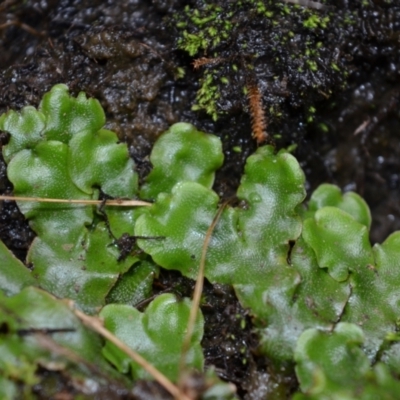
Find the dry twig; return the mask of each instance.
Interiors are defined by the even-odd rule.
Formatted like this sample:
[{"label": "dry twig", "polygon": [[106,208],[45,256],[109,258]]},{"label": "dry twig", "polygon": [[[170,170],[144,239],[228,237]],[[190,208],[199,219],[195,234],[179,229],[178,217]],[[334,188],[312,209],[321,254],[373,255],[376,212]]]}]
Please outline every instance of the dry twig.
[{"label": "dry twig", "polygon": [[150,206],[153,204],[148,202],[137,200],[128,200],[118,199],[102,201],[103,200],[96,200],[62,199],[47,198],[33,197],[24,197],[16,196],[0,195],[0,201],[3,200],[17,201],[26,202],[33,202],[56,203],[77,204],[92,205],[115,206],[127,207],[144,206]]},{"label": "dry twig", "polygon": [[228,203],[223,203],[219,208],[210,225],[206,233],[205,238],[203,244],[201,258],[192,302],[187,329],[182,348],[180,363],[180,372],[181,376],[185,367],[185,363],[186,355],[190,346],[191,339],[192,337],[196,319],[200,304],[201,297],[204,283],[204,275],[205,269],[206,255],[210,240],[213,232],[227,204]]},{"label": "dry twig", "polygon": [[45,35],[43,32],[38,31],[30,26],[17,20],[10,20],[12,21],[8,21],[0,25],[0,30],[2,30],[7,28],[10,26],[16,26],[22,29],[35,36],[37,36],[41,37]]}]

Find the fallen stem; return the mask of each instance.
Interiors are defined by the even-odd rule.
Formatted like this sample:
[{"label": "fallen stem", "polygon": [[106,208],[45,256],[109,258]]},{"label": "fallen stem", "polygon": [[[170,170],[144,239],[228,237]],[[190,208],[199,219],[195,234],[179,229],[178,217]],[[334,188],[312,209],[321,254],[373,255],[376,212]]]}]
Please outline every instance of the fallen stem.
[{"label": "fallen stem", "polygon": [[35,36],[42,36],[46,35],[42,32],[40,32],[28,25],[17,20],[11,20],[13,21],[8,21],[0,25],[0,30],[6,29],[7,27],[12,26],[16,26],[21,28],[22,29]]},{"label": "fallen stem", "polygon": [[86,326],[95,331],[108,340],[116,346],[130,357],[145,370],[176,399],[181,400],[192,400],[186,395],[163,374],[158,370],[139,354],[130,348],[113,334],[105,328],[99,318],[89,316],[77,309],[73,309],[75,314]]},{"label": "fallen stem", "polygon": [[108,200],[96,200],[62,199],[47,198],[31,197],[9,196],[5,195],[0,195],[0,200],[24,201],[35,202],[56,203],[79,204],[95,205],[112,206],[123,206],[127,207],[138,206],[150,206],[153,204],[148,202],[136,200],[124,200],[120,199]]},{"label": "fallen stem", "polygon": [[180,363],[180,373],[182,373],[185,366],[186,355],[188,351],[192,337],[199,307],[204,284],[204,279],[206,256],[207,251],[212,234],[221,216],[221,215],[227,204],[227,201],[220,206],[211,223],[206,233],[205,238],[203,244],[198,274],[194,291],[187,329],[182,348]]}]

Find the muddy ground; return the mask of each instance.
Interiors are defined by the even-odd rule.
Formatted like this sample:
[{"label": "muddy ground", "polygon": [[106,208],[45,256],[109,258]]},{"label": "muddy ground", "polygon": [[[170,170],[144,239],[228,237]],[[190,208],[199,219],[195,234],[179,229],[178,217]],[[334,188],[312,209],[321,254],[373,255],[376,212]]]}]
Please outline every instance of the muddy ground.
[{"label": "muddy ground", "polygon": [[[217,192],[224,197],[230,197],[237,187],[245,160],[257,147],[251,136],[251,122],[246,110],[235,110],[215,122],[205,114],[191,111],[198,86],[199,72],[192,69],[193,59],[176,49],[173,35],[165,26],[165,19],[188,2],[173,0],[129,0],[125,1],[69,0],[28,1],[7,0],[0,3],[0,114],[10,108],[19,109],[28,104],[37,106],[43,94],[57,83],[66,83],[74,94],[83,91],[99,100],[106,111],[107,128],[116,131],[120,140],[126,142],[142,176],[150,170],[147,157],[156,138],[174,122],[188,121],[203,130],[219,135],[223,139],[226,161],[224,167],[218,174],[215,186]],[[353,190],[363,196],[371,208],[373,219],[371,242],[382,242],[392,231],[400,229],[400,136],[400,52],[385,54],[377,42],[354,44],[370,47],[361,51],[350,77],[348,89],[336,93],[318,108],[314,124],[303,124],[304,118],[295,110],[276,127],[282,136],[277,142],[278,147],[297,144],[296,155],[305,171],[309,193],[322,182],[335,183],[346,191]],[[236,384],[241,397],[251,399],[265,398],[271,387],[284,398],[297,388],[293,375],[276,377],[271,371],[266,360],[259,359],[254,352],[258,340],[252,335],[250,320],[228,288],[216,288],[209,285],[206,289],[214,303],[204,310],[208,324],[204,341],[206,363],[216,365],[220,377]],[[22,260],[34,236],[13,202],[3,202],[0,206],[0,237]],[[170,272],[162,274],[155,289],[176,285],[182,278]],[[12,193],[12,188],[6,177],[5,163],[0,159],[0,193]],[[136,398],[165,398],[144,384],[138,386]],[[246,364],[236,355],[244,343],[247,347]],[[242,330],[237,318],[238,313],[246,318],[248,329]],[[176,79],[176,67],[185,68],[185,78]],[[68,393],[70,383],[59,380],[57,384]],[[184,279],[183,292],[190,292],[192,283]],[[398,31],[391,45],[400,50]],[[325,134],[318,127],[321,122],[330,128]],[[37,393],[46,399],[45,388],[37,388]],[[241,146],[241,153],[233,151],[234,146]],[[3,134],[0,141],[6,144],[7,136]],[[358,133],[358,129],[364,122],[366,128]]]}]

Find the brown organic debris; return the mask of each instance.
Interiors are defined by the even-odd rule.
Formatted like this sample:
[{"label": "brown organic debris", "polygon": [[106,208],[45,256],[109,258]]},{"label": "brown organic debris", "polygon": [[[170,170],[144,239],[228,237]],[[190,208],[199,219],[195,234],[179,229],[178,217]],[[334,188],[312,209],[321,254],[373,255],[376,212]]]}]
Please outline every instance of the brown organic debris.
[{"label": "brown organic debris", "polygon": [[253,136],[257,141],[258,145],[266,141],[268,137],[267,130],[267,123],[263,106],[262,97],[259,89],[256,84],[250,84],[248,87],[248,96],[249,100],[250,112],[252,120],[252,128]]},{"label": "brown organic debris", "polygon": [[192,64],[194,69],[196,70],[203,66],[208,65],[212,66],[220,63],[224,61],[224,59],[220,57],[214,58],[200,57],[202,58],[195,59],[193,63]]}]

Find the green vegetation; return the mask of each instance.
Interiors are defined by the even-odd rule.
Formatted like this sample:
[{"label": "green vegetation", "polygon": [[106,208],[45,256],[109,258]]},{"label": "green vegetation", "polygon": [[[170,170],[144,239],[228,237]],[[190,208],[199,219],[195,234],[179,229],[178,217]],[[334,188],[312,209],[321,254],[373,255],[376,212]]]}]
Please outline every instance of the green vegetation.
[{"label": "green vegetation", "polygon": [[390,370],[385,364],[378,362],[371,368],[367,355],[360,349],[365,339],[362,329],[353,324],[342,322],[337,324],[333,332],[329,333],[314,329],[307,330],[299,338],[295,352],[296,370],[302,390],[305,394],[298,394],[294,396],[294,400],[317,399],[371,399],[376,398],[395,399],[398,395],[400,388],[400,382],[391,375]]},{"label": "green vegetation", "polygon": [[[89,99],[82,93],[76,99],[69,96],[66,85],[57,85],[44,97],[38,111],[28,106],[20,113],[11,111],[1,117],[0,128],[11,135],[9,144],[3,147],[4,157],[8,164],[8,176],[14,186],[14,194],[18,196],[86,200],[99,199],[99,188],[107,195],[120,198],[132,198],[137,193],[137,178],[125,145],[119,144],[115,133],[102,129],[105,122],[104,112],[97,100]],[[54,204],[35,202],[18,203],[21,210],[29,220],[32,228],[37,235],[29,251],[27,261],[35,266],[33,275],[37,285],[59,296],[73,299],[86,311],[93,313],[105,304],[105,298],[120,274],[125,273],[136,259],[130,256],[119,263],[118,259],[119,251],[111,232],[116,236],[132,232],[132,212],[111,213],[108,225],[99,218],[95,209],[77,204]]]},{"label": "green vegetation", "polygon": [[[237,194],[238,204],[220,206],[221,200],[212,189],[215,171],[221,166],[223,159],[220,140],[184,123],[173,125],[155,144],[151,157],[153,169],[140,189],[125,145],[118,144],[115,134],[103,129],[104,115],[99,103],[81,93],[75,100],[64,85],[57,85],[44,98],[38,110],[28,107],[19,112],[11,111],[0,117],[0,129],[10,134],[10,143],[2,149],[8,164],[8,175],[18,196],[95,200],[103,193],[117,198],[138,196],[155,202],[135,209],[107,206],[101,208],[88,204],[52,204],[36,201],[18,203],[37,235],[28,254],[31,271],[15,258],[4,245],[0,244],[0,344],[3,356],[0,362],[2,399],[21,397],[21,382],[26,394],[41,378],[37,368],[55,365],[68,376],[106,383],[112,381],[129,388],[138,379],[150,377],[148,372],[124,352],[85,327],[64,299],[73,299],[76,307],[104,319],[105,327],[176,383],[182,377],[178,368],[192,301],[166,293],[151,300],[143,312],[133,306],[152,295],[151,283],[159,268],[177,270],[187,277],[197,279],[207,233],[216,215],[220,214],[206,250],[205,275],[209,282],[232,285],[241,304],[250,311],[260,340],[259,351],[279,368],[295,367],[300,387],[295,399],[368,399],[379,393],[383,398],[395,399],[399,389],[399,340],[400,232],[395,232],[382,243],[371,246],[368,237],[371,220],[368,205],[355,193],[343,193],[334,185],[321,185],[305,205],[304,173],[295,157],[285,150],[277,151],[271,146],[262,146],[249,158]],[[185,369],[203,371],[203,356],[200,345],[203,333],[203,316],[198,313],[185,357]],[[220,383],[210,371],[209,384],[203,398],[233,398],[231,387]],[[142,254],[128,252],[121,257],[120,240],[126,234],[139,236],[137,245]],[[44,342],[42,333],[54,329]]]},{"label": "green vegetation", "polygon": [[[104,307],[100,314],[105,323],[105,327],[115,334],[128,345],[137,351],[148,360],[152,360],[152,364],[169,378],[176,382],[179,378],[179,369],[182,346],[189,318],[191,302],[186,298],[181,301],[171,294],[162,294],[149,304],[145,312],[141,313],[136,309],[130,306],[119,304],[111,304]],[[131,372],[133,379],[151,379],[151,375],[134,362],[123,352],[111,343],[107,343],[103,350],[104,356],[117,367],[120,372],[127,373]],[[192,338],[192,344],[190,354],[186,356],[186,366],[198,370],[203,370],[203,356],[200,344],[203,331],[203,319],[201,315],[195,328],[195,334]]]}]

